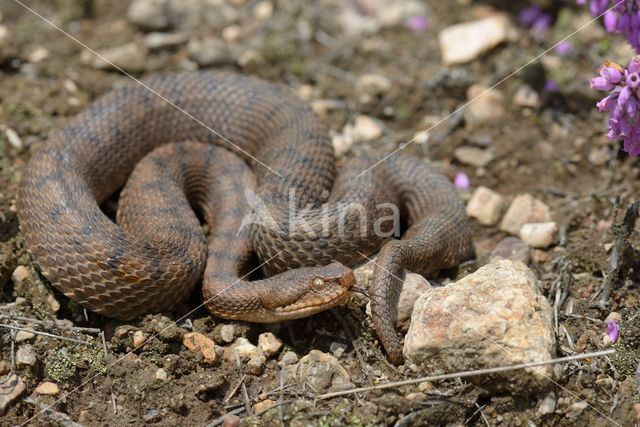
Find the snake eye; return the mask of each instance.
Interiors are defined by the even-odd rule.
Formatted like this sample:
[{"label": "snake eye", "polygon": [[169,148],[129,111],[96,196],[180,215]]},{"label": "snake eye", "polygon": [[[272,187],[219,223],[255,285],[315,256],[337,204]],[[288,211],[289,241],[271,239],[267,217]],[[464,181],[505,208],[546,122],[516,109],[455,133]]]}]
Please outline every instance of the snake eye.
[{"label": "snake eye", "polygon": [[325,282],[322,278],[316,277],[312,282],[312,288],[315,290],[320,290],[324,287],[325,283]]}]

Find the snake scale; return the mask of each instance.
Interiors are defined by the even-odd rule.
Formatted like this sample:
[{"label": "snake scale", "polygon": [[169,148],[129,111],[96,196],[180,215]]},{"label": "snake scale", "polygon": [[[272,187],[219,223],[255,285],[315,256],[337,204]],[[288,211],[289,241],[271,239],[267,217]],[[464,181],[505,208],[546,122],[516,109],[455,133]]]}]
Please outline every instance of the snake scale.
[{"label": "snake scale", "polygon": [[[392,363],[402,363],[402,346],[393,321],[403,268],[427,275],[474,256],[464,209],[448,179],[432,171],[424,162],[401,154],[389,157],[365,174],[359,174],[380,160],[374,156],[357,157],[338,170],[327,131],[310,109],[285,89],[250,77],[221,71],[153,75],[139,84],[129,83],[99,98],[53,135],[30,159],[19,190],[18,213],[27,249],[45,277],[71,299],[93,311],[126,320],[145,313],[171,310],[186,298],[201,279],[206,308],[219,317],[258,322],[272,322],[303,317],[346,302],[356,282],[351,268],[380,249],[370,289],[374,325]],[[99,206],[121,189],[116,223],[106,216]],[[253,253],[260,259],[266,278],[248,279]],[[398,215],[407,227],[401,239],[396,239],[400,227]],[[211,230],[208,240],[200,222],[205,221]]]}]

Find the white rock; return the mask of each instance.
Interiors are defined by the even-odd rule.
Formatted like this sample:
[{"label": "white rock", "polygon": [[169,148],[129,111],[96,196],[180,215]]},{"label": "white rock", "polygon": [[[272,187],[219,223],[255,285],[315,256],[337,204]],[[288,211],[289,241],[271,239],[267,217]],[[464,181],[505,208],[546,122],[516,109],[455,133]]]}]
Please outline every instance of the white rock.
[{"label": "white rock", "polygon": [[282,350],[283,346],[283,342],[279,339],[271,332],[266,332],[259,335],[258,340],[258,347],[267,358],[270,358],[276,356]]},{"label": "white rock", "polygon": [[391,81],[388,77],[378,74],[362,74],[358,79],[356,83],[356,91],[364,93],[371,95],[378,95],[383,94],[391,89],[392,85]]},{"label": "white rock", "polygon": [[482,84],[473,84],[467,90],[467,99],[468,103],[464,110],[464,116],[468,125],[472,126],[480,124],[494,122],[504,116],[505,112],[505,102],[503,94],[496,88],[491,89],[487,86]]},{"label": "white rock", "polygon": [[38,47],[33,51],[29,54],[27,59],[32,63],[36,63],[40,62],[48,57],[50,52],[46,48],[42,47]]},{"label": "white rock", "polygon": [[260,21],[265,21],[269,19],[273,15],[274,7],[272,3],[268,1],[264,0],[255,5],[253,10],[253,14],[256,19]]},{"label": "white rock", "polygon": [[536,412],[540,415],[545,415],[553,413],[555,409],[557,400],[555,393],[552,391],[547,394],[547,395],[540,403]]},{"label": "white rock", "polygon": [[308,383],[315,391],[324,390],[333,387],[341,387],[350,382],[350,377],[348,373],[334,356],[317,350],[311,350],[309,354],[305,356],[295,365],[289,366],[285,368],[285,376],[301,384]]},{"label": "white rock", "polygon": [[220,329],[220,337],[224,343],[232,343],[235,338],[235,329],[234,325],[230,324],[224,324]]},{"label": "white rock", "polygon": [[228,43],[234,43],[238,42],[241,38],[243,34],[241,27],[237,25],[231,25],[223,29],[222,34],[223,39]]},{"label": "white rock", "polygon": [[530,246],[534,248],[547,248],[556,240],[558,229],[556,222],[546,222],[544,223],[527,223],[522,225],[520,232],[520,238]]},{"label": "white rock", "polygon": [[474,59],[484,52],[493,48],[507,39],[511,28],[509,20],[505,15],[495,15],[478,20],[454,25],[446,28],[441,31],[439,35],[439,41],[444,63],[448,65],[465,63]]},{"label": "white rock", "polygon": [[455,149],[454,153],[454,157],[461,163],[467,165],[471,165],[477,167],[484,167],[492,161],[494,157],[492,150],[485,149],[469,146],[462,146]]},{"label": "white rock", "polygon": [[178,46],[185,43],[189,40],[189,33],[176,33],[153,32],[146,35],[145,40],[145,44],[148,48],[153,50],[157,49],[168,48]]},{"label": "white rock", "polygon": [[99,69],[120,68],[126,71],[143,71],[146,65],[147,53],[146,46],[142,46],[135,43],[129,43],[127,44],[105,49],[99,51],[100,56],[94,56],[91,60],[91,64],[94,68]]},{"label": "white rock", "polygon": [[528,194],[524,194],[516,196],[511,203],[500,224],[500,229],[513,235],[518,235],[523,224],[528,223],[542,223],[551,221],[550,211],[547,205],[541,201]]},{"label": "white rock", "polygon": [[202,67],[209,66],[227,64],[233,62],[233,57],[225,42],[220,39],[213,37],[209,37],[202,39],[192,39],[187,46],[191,57]]},{"label": "white rock", "polygon": [[22,342],[29,341],[35,337],[35,333],[25,330],[21,330],[16,332],[15,339],[16,343],[20,343]]},{"label": "white rock", "polygon": [[130,5],[127,11],[127,19],[134,24],[144,29],[151,30],[160,30],[169,26],[169,20],[165,13],[168,4],[168,0],[133,0]]},{"label": "white rock", "polygon": [[484,186],[479,186],[474,192],[466,207],[466,211],[469,216],[476,219],[482,225],[492,226],[498,223],[505,203],[504,197],[498,193]]},{"label": "white rock", "polygon": [[17,150],[21,150],[24,148],[24,144],[19,136],[14,130],[10,128],[6,128],[5,130],[5,134],[10,145]]},{"label": "white rock", "polygon": [[381,125],[377,121],[370,117],[363,115],[359,115],[355,120],[352,131],[352,137],[355,142],[369,141],[374,140],[382,136],[383,131]]},{"label": "white rock", "polygon": [[235,354],[237,353],[240,360],[247,360],[254,356],[260,355],[260,350],[247,339],[243,337],[238,337],[233,344],[225,348],[223,356],[224,360],[236,363],[236,358]]},{"label": "white rock", "polygon": [[[523,263],[504,260],[487,265],[455,283],[439,288],[432,288],[416,301],[410,327],[405,339],[404,354],[408,363],[421,364],[427,361],[440,367],[447,372],[454,372],[516,364],[555,358],[555,340],[552,311],[547,299],[542,295],[536,276]],[[474,381],[481,382],[483,386],[502,391],[534,393],[539,390],[548,389],[548,378],[552,377],[553,367],[548,365],[528,369],[475,377]]]},{"label": "white rock", "polygon": [[17,366],[33,366],[36,362],[37,357],[35,352],[32,346],[28,344],[19,347],[16,353],[16,362]]},{"label": "white rock", "polygon": [[537,108],[540,106],[540,98],[538,93],[529,85],[525,84],[525,85],[520,86],[514,95],[513,99],[513,103],[518,106],[524,107]]},{"label": "white rock", "polygon": [[155,378],[160,381],[167,381],[168,379],[168,375],[165,369],[161,368],[159,368],[155,373]]},{"label": "white rock", "polygon": [[330,352],[334,354],[336,358],[341,358],[347,349],[347,347],[345,344],[336,342],[332,342],[330,345]]}]

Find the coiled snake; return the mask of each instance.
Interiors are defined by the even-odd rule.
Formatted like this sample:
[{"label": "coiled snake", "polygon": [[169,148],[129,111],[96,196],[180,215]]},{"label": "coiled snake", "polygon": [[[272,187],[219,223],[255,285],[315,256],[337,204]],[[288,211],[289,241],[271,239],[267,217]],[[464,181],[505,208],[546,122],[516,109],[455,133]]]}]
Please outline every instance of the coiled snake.
[{"label": "coiled snake", "polygon": [[[18,205],[20,223],[28,250],[45,277],[68,297],[95,312],[125,320],[144,313],[172,310],[202,280],[206,308],[219,317],[267,323],[307,316],[347,301],[355,281],[350,267],[365,261],[365,257],[381,248],[370,289],[374,324],[392,362],[402,362],[402,347],[393,322],[398,280],[404,268],[424,274],[455,265],[474,255],[465,214],[450,182],[419,160],[400,155],[392,156],[361,176],[377,159],[366,156],[354,159],[337,173],[333,149],[324,127],[310,109],[282,88],[259,80],[230,73],[198,72],[152,76],[139,84],[130,83],[101,97],[50,137],[46,145],[32,156],[21,183]],[[116,224],[101,211],[100,205],[123,186]],[[270,278],[247,281],[252,252],[257,254]],[[398,214],[409,225],[401,240],[391,239],[399,226]],[[211,227],[208,245],[198,216]]]}]

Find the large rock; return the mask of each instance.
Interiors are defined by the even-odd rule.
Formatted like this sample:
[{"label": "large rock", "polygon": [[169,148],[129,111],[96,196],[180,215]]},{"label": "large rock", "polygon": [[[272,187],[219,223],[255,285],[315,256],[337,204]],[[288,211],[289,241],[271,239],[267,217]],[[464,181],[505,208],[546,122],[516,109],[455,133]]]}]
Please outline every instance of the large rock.
[{"label": "large rock", "polygon": [[[446,287],[431,289],[416,301],[410,327],[405,339],[404,355],[410,363],[421,364],[427,361],[434,363],[448,372],[455,372],[517,364],[550,359],[555,356],[555,338],[553,330],[551,306],[541,293],[537,279],[522,262],[503,260],[483,267],[474,273]],[[530,393],[546,389],[551,383],[548,379],[552,377],[552,364],[532,368],[472,377],[473,381],[481,383],[486,387],[502,391]]]},{"label": "large rock", "polygon": [[442,30],[439,35],[439,39],[440,47],[444,63],[448,65],[464,63],[471,61],[483,53],[493,48],[507,39],[511,28],[509,20],[505,15],[495,15],[478,20],[454,25]]},{"label": "large rock", "polygon": [[318,350],[312,350],[309,354],[300,359],[298,363],[294,365],[285,367],[285,374],[291,379],[301,384],[308,383],[314,390],[319,391],[331,388],[336,389],[347,389],[353,387],[348,372],[344,369],[336,358],[332,355],[324,353]]},{"label": "large rock", "polygon": [[17,399],[26,391],[26,387],[23,381],[15,373],[12,376],[0,383],[0,415],[4,414],[11,404]]}]

